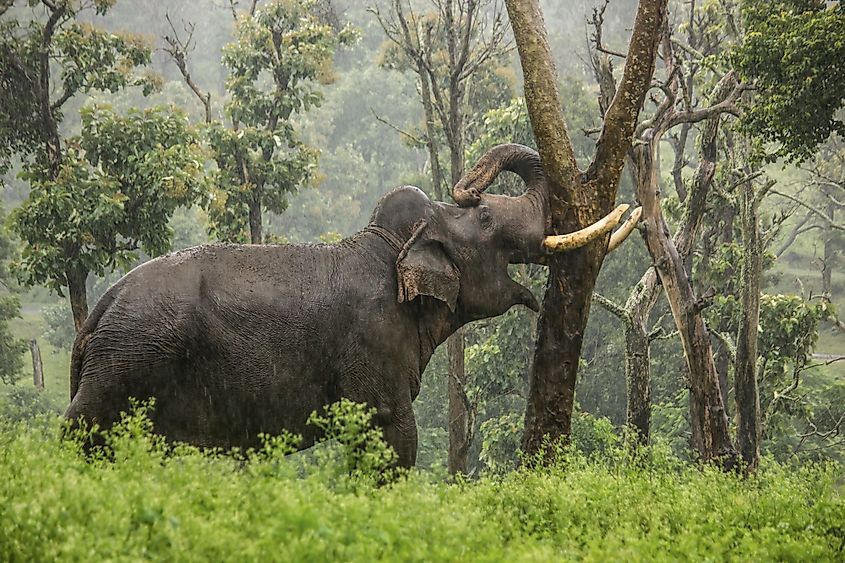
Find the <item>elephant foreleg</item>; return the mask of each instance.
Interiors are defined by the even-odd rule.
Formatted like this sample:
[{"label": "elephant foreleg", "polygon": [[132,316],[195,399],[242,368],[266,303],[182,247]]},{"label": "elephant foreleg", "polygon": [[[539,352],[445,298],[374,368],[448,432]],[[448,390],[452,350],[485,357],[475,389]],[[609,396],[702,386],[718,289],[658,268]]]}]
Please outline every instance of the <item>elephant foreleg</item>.
[{"label": "elephant foreleg", "polygon": [[386,443],[392,447],[397,455],[397,466],[405,468],[413,467],[416,460],[418,435],[416,423],[412,407],[409,403],[406,407],[394,409],[384,417],[380,417]]}]

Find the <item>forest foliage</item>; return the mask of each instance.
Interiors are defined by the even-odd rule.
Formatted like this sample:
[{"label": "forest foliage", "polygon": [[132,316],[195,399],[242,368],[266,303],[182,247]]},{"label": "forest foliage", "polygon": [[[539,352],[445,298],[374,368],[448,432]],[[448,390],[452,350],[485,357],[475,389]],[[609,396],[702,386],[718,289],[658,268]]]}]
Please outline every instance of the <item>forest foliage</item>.
[{"label": "forest foliage", "polygon": [[[92,552],[116,559],[173,555],[188,559],[275,556],[362,559],[448,559],[470,554],[483,559],[618,558],[841,559],[843,548],[842,462],[845,458],[845,373],[837,357],[844,353],[845,139],[842,104],[845,90],[845,9],[842,4],[795,0],[670,2],[670,25],[678,63],[671,77],[658,65],[660,85],[646,101],[643,120],[656,116],[670,81],[679,79],[676,110],[701,111],[723,76],[733,71],[742,86],[719,121],[719,150],[688,270],[708,330],[732,433],[736,431],[737,344],[744,318],[742,266],[749,255],[742,223],[746,185],[757,205],[760,252],[759,341],[754,363],[759,389],[763,461],[751,480],[694,465],[688,370],[665,298],[657,299],[646,320],[650,362],[651,446],[636,455],[628,448],[625,332],[614,309],[592,305],[578,369],[571,447],[548,469],[513,469],[518,465],[537,317],[519,308],[466,330],[466,392],[474,438],[468,449],[468,481],[442,484],[447,446],[447,358],[438,350],[422,380],[422,393],[414,406],[420,430],[419,472],[383,487],[370,487],[390,455],[367,430],[365,414],[346,404],[342,416],[314,419],[340,446],[287,460],[291,436],[269,439],[267,448],[240,459],[179,446],[175,452],[150,435],[144,417],[128,419],[113,435],[116,460],[84,460],[76,443],[56,440],[55,420],[34,422],[33,413],[55,418],[67,404],[67,364],[75,326],[106,288],[130,268],[172,249],[216,241],[333,242],[364,227],[378,198],[396,185],[417,184],[431,195],[445,193],[432,180],[433,161],[450,161],[445,125],[425,121],[419,82],[364,2],[274,0],[231,3],[142,0],[133,3],[96,0],[87,11],[74,1],[54,22],[41,2],[0,2],[0,169],[8,218],[0,232],[0,519],[12,525],[0,550],[2,560],[72,558]],[[584,40],[585,20],[600,13],[576,10],[572,1],[543,3],[562,101],[578,165],[587,165],[602,123],[602,96],[594,65],[605,54],[611,68],[622,66],[619,57],[595,51],[596,41],[611,53],[624,50],[637,1],[615,0],[601,13],[603,37]],[[463,166],[500,142],[534,143],[515,53],[508,46],[480,66],[466,86]],[[688,196],[702,158],[701,123],[668,130],[657,157],[662,211],[673,233],[689,218]],[[639,288],[652,259],[637,234],[606,259],[595,290],[618,310]],[[23,381],[30,337],[47,343],[48,390],[39,395]],[[541,294],[547,270],[539,265],[517,265],[511,277]],[[619,202],[636,200],[636,182],[628,170],[619,188]],[[448,84],[443,48],[433,60],[441,88]],[[516,195],[523,187],[509,177],[495,189]],[[45,76],[42,40],[52,39]],[[413,3],[436,19],[429,1]],[[87,528],[92,520],[103,524],[96,535]]]},{"label": "forest foliage", "polygon": [[559,456],[556,465],[536,470],[524,469],[471,482],[435,483],[419,472],[397,478],[389,484],[373,487],[388,450],[378,436],[361,432],[368,412],[348,404],[317,420],[339,444],[305,456],[285,457],[291,445],[287,437],[268,439],[264,448],[237,457],[180,446],[174,450],[152,435],[143,408],[114,428],[109,437],[110,459],[83,457],[80,441],[57,441],[55,420],[0,425],[0,516],[5,524],[0,549],[3,561],[87,558],[91,554],[110,559],[162,558],[173,560],[244,559],[433,561],[461,559],[518,561],[626,558],[649,560],[838,560],[845,549],[842,531],[845,501],[837,490],[838,469],[828,464],[789,467],[767,459],[754,479],[684,464],[661,446],[633,452],[615,443],[589,455],[575,443]]}]

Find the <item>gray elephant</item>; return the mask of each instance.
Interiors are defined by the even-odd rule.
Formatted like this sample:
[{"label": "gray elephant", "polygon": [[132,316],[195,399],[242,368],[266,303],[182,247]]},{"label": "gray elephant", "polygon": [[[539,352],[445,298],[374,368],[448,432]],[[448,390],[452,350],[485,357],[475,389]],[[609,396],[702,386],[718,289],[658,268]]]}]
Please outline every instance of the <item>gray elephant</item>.
[{"label": "gray elephant", "polygon": [[[490,150],[452,191],[457,205],[431,201],[420,189],[404,185],[381,198],[366,228],[334,245],[207,245],[176,252],[150,261],[132,270],[107,291],[80,329],[73,347],[70,378],[71,402],[64,416],[109,428],[130,405],[129,398],[157,398],[151,417],[155,430],[169,440],[224,448],[257,446],[260,433],[277,433],[283,429],[303,436],[302,448],[313,445],[318,431],[305,423],[310,413],[344,397],[376,407],[376,421],[403,466],[412,466],[416,458],[417,432],[412,403],[420,391],[420,378],[436,347],[466,322],[502,314],[517,303],[537,311],[540,307],[531,292],[508,277],[508,263],[541,262],[548,249],[584,244],[609,232],[621,213],[582,233],[547,239],[548,191],[536,151],[519,145],[502,145]],[[519,198],[483,193],[503,169],[517,173],[528,187]]]}]

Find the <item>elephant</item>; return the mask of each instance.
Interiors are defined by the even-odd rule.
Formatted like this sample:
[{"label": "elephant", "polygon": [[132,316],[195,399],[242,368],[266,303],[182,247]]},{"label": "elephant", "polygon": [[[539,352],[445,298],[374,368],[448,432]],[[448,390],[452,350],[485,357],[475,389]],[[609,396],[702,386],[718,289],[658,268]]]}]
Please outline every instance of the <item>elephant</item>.
[{"label": "elephant", "polygon": [[[420,390],[421,375],[437,346],[467,322],[500,315],[516,304],[538,311],[540,306],[530,291],[508,277],[508,264],[542,262],[551,249],[578,246],[606,235],[617,223],[622,212],[579,233],[546,237],[549,215],[548,184],[535,150],[511,143],[491,148],[453,189],[454,204],[432,201],[418,187],[401,186],[382,196],[364,229],[335,244],[237,245],[212,243],[160,256],[131,270],[103,295],[79,330],[72,349],[70,381],[71,402],[64,414],[72,426],[85,422],[106,430],[130,407],[130,398],[156,398],[150,417],[155,431],[170,441],[225,449],[259,447],[261,435],[288,431],[302,436],[301,448],[310,447],[320,435],[306,422],[310,414],[344,397],[375,408],[374,421],[396,453],[400,467],[413,466],[416,457],[417,431],[412,404]],[[484,193],[502,170],[519,174],[527,190],[517,197]]]}]

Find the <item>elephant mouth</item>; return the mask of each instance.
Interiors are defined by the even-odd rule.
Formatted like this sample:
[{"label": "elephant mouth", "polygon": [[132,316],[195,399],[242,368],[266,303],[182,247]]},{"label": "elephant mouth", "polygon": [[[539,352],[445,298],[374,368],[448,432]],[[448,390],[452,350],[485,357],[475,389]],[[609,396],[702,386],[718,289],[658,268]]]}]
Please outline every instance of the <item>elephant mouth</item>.
[{"label": "elephant mouth", "polygon": [[540,308],[540,304],[530,289],[513,279],[508,271],[507,265],[505,265],[501,273],[507,286],[504,291],[500,292],[502,296],[507,296],[510,305],[523,305],[535,312],[539,312]]}]

